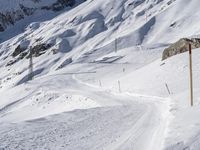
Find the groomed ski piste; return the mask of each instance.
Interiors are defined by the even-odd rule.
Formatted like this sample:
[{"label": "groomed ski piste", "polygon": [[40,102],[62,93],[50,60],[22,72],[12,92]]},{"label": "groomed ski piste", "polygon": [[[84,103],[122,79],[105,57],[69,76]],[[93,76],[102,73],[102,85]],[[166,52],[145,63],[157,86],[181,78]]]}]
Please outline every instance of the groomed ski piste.
[{"label": "groomed ski piste", "polygon": [[[163,50],[172,43],[184,37],[200,37],[200,0],[194,0],[148,0],[86,0],[74,8],[69,9],[50,20],[32,23],[23,31],[0,44],[0,76],[1,80],[0,89],[0,150],[43,150],[47,149],[54,150],[180,150],[200,150],[200,85],[200,49],[193,49],[194,107],[190,107],[189,78],[189,59],[188,52],[174,56],[162,62],[161,58]],[[49,43],[53,45],[46,53],[38,57],[33,57],[33,69],[34,79],[29,81],[29,59],[22,59],[9,66],[5,66],[12,58],[11,54],[19,44],[28,47],[38,44],[38,38],[40,43]],[[20,24],[24,24],[23,19],[14,26],[9,27],[7,31],[1,33],[1,39],[6,39],[6,35],[11,35],[11,31],[16,30]],[[51,52],[55,50],[59,50],[55,55]],[[32,19],[30,15],[26,20]],[[165,87],[167,83],[169,90]]]}]

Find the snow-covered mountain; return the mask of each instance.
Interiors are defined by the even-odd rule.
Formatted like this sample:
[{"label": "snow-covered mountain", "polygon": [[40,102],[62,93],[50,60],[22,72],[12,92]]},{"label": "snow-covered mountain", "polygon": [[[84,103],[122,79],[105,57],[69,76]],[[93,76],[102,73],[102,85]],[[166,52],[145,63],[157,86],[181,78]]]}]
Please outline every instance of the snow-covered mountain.
[{"label": "snow-covered mountain", "polygon": [[[0,41],[2,42],[18,34],[22,33],[27,26],[33,22],[40,22],[48,20],[53,18],[65,11],[69,10],[77,6],[81,3],[85,1],[86,0],[6,0],[8,1],[1,0],[0,3],[1,3],[0,8]],[[5,32],[2,35],[1,32]]]},{"label": "snow-covered mountain", "polygon": [[71,7],[75,5],[77,1],[73,0],[32,0],[25,0],[27,1],[21,0],[11,0],[5,1],[1,0],[0,3],[1,3],[0,10],[0,32],[3,32],[9,25],[13,25],[18,21],[23,19],[28,16],[33,15],[33,14],[43,10],[50,11],[48,10],[55,11],[60,11],[64,9],[66,7]]},{"label": "snow-covered mountain", "polygon": [[[172,149],[183,149],[188,147],[192,149],[198,150],[199,144],[200,121],[197,117],[199,113],[199,88],[198,84],[199,74],[198,49],[194,51],[195,107],[189,108],[188,57],[186,53],[161,61],[163,49],[182,38],[199,37],[200,33],[200,0],[194,0],[89,0],[85,1],[55,0],[12,0],[0,1],[0,80],[0,124],[0,149],[47,149],[118,149],[151,150]],[[30,51],[32,55],[34,80],[30,80]]]}]

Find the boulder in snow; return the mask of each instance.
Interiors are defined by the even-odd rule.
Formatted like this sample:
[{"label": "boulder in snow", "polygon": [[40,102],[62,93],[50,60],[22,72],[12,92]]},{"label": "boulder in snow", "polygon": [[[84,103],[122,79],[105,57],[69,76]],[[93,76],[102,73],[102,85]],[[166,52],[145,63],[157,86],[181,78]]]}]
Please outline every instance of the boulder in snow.
[{"label": "boulder in snow", "polygon": [[189,50],[189,43],[191,44],[193,49],[198,48],[200,47],[200,39],[196,38],[189,39],[187,38],[183,38],[181,39],[175,43],[173,44],[169,47],[165,49],[162,56],[162,60],[164,60],[170,57],[178,54],[183,53]]}]

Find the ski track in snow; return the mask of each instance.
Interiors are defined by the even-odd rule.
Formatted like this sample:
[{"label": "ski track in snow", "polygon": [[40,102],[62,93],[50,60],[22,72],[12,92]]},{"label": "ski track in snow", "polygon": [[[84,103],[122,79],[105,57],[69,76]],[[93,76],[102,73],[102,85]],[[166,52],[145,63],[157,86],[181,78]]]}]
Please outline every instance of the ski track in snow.
[{"label": "ski track in snow", "polygon": [[[12,124],[4,124],[0,125],[0,149],[12,150],[13,149],[63,149],[73,150],[104,149],[111,150],[109,149],[130,150],[146,150],[147,148],[150,150],[158,150],[163,148],[164,140],[164,133],[166,125],[166,116],[162,116],[162,114],[167,112],[169,109],[159,110],[160,106],[166,107],[166,104],[163,98],[150,96],[124,93],[118,94],[116,93],[102,94],[107,92],[99,89],[94,89],[94,87],[89,87],[89,85],[74,79],[74,77],[70,77],[62,81],[63,84],[69,80],[80,87],[88,90],[91,95],[100,95],[108,100],[108,99],[112,98],[113,101],[117,101],[115,105],[111,105],[106,107],[101,107],[82,110],[78,110],[36,119]],[[157,143],[156,148],[154,145],[155,141]]]},{"label": "ski track in snow", "polygon": [[[194,50],[194,98],[195,106],[191,109],[188,103],[188,53],[180,54],[162,62],[160,60],[163,50],[170,44],[184,37],[199,37],[200,33],[199,24],[200,26],[199,0],[140,0],[89,0],[85,1],[77,0],[77,7],[67,9],[61,13],[57,13],[42,11],[17,22],[14,26],[8,26],[7,31],[0,33],[0,150],[41,150],[45,149],[60,150],[155,150],[167,149],[172,150],[200,150],[200,121],[199,117],[200,111],[199,85],[200,77],[199,71],[200,65],[199,59],[200,55],[199,49]],[[22,55],[28,56],[30,49],[41,44],[50,44],[51,47],[42,52],[40,56],[33,58],[34,80],[28,82],[29,60],[25,57],[21,59]],[[11,6],[11,0],[4,3],[0,0],[4,4],[0,6],[0,11],[15,10],[20,2],[32,7],[32,0],[14,0]],[[13,53],[18,47],[23,47],[23,52],[14,58]],[[48,0],[43,0],[35,4],[39,6],[51,2]],[[173,94],[169,96],[166,90],[165,83]]]}]

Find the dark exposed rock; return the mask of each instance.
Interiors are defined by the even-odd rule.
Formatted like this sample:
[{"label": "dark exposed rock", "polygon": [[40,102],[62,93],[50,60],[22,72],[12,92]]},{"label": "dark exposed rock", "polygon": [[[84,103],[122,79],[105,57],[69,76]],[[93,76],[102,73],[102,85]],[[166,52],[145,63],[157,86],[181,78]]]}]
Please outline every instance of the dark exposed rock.
[{"label": "dark exposed rock", "polygon": [[[32,56],[34,57],[38,57],[43,54],[47,52],[46,51],[52,46],[51,44],[47,44],[43,43],[44,44],[40,44],[35,46],[30,49],[32,52]],[[30,58],[30,54],[29,54],[27,58]]]},{"label": "dark exposed rock", "polygon": [[53,54],[57,54],[59,50],[57,49],[52,49]]},{"label": "dark exposed rock", "polygon": [[4,30],[4,29],[0,23],[0,32],[3,32]]},{"label": "dark exposed rock", "polygon": [[176,26],[176,22],[175,22],[171,24],[170,27],[175,27]]},{"label": "dark exposed rock", "polygon": [[70,6],[71,7],[75,4],[75,0],[58,0],[58,4],[59,3],[65,6]]},{"label": "dark exposed rock", "polygon": [[30,8],[28,8],[24,6],[21,4],[19,5],[21,9],[19,10],[13,11],[9,11],[2,13],[0,13],[0,32],[2,32],[8,27],[6,26],[13,25],[14,25],[14,23],[22,19],[24,19],[25,16],[28,16],[33,14],[35,10],[36,9]]},{"label": "dark exposed rock", "polygon": [[26,57],[24,56],[27,56],[28,52],[23,52],[19,55],[18,59],[22,59]]},{"label": "dark exposed rock", "polygon": [[72,58],[69,58],[65,60],[57,69],[57,70],[62,68],[73,62]]},{"label": "dark exposed rock", "polygon": [[68,6],[71,7],[75,4],[75,0],[56,0],[58,1],[54,3],[50,6],[45,6],[40,9],[43,9],[48,10],[59,11],[63,9]]},{"label": "dark exposed rock", "polygon": [[38,57],[45,53],[46,53],[47,50],[53,46],[51,44],[47,44],[43,43],[44,44],[39,44],[33,47],[29,50],[29,52],[25,50],[27,50],[27,47],[19,46],[21,45],[17,46],[17,47],[12,54],[12,57],[15,57],[7,63],[6,66],[10,66],[14,64],[22,59],[24,59],[26,57],[28,59],[30,58],[30,51],[32,51],[32,56],[34,57]]},{"label": "dark exposed rock", "polygon": [[200,39],[198,38],[186,39],[188,38],[183,38],[181,39],[175,43],[173,44],[169,47],[165,49],[162,56],[162,60],[164,60],[170,57],[178,54],[183,53],[187,51],[188,51],[189,47],[189,43],[190,43],[193,49],[198,48],[200,48]]},{"label": "dark exposed rock", "polygon": [[38,3],[42,0],[32,0],[33,2]]},{"label": "dark exposed rock", "polygon": [[10,66],[17,62],[17,60],[10,60],[6,65],[6,66]]},{"label": "dark exposed rock", "polygon": [[[23,5],[24,4],[19,4],[20,9],[13,11],[0,12],[0,32],[2,32],[6,30],[7,26],[12,25],[13,25],[18,21],[25,18],[27,16],[33,15],[36,10],[46,9],[45,10],[59,11],[64,9],[64,8],[69,6],[70,7],[75,6],[73,5],[77,2],[74,0],[57,0],[56,2],[48,6],[44,6],[36,8],[29,8]],[[32,0],[33,2],[38,3],[41,1],[39,0]]]},{"label": "dark exposed rock", "polygon": [[32,15],[36,9],[32,8],[30,8],[26,7],[21,4],[19,4],[19,5],[21,9],[24,13],[26,16]]},{"label": "dark exposed rock", "polygon": [[17,56],[26,50],[26,48],[24,48],[19,45],[17,47],[12,54],[13,57],[16,57]]}]

